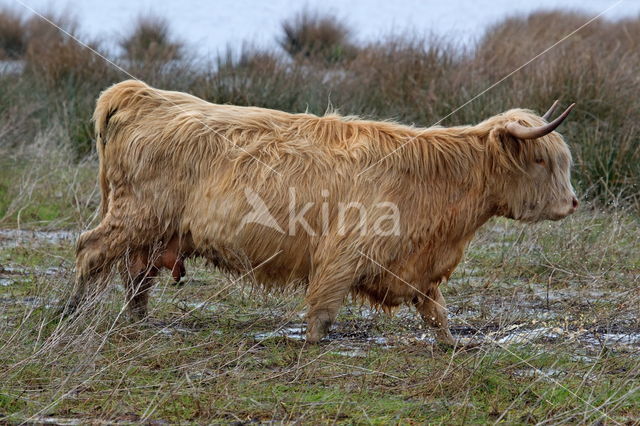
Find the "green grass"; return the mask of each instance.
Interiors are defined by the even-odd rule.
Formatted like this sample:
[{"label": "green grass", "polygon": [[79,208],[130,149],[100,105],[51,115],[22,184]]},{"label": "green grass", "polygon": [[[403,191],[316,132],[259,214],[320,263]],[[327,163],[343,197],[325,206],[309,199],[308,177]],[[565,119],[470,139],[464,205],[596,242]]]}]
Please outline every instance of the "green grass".
[{"label": "green grass", "polygon": [[39,228],[63,229],[76,226],[90,220],[99,202],[96,184],[97,163],[92,158],[76,163],[65,148],[55,145],[60,142],[53,136],[42,136],[38,139],[45,139],[46,146],[33,153],[31,158],[26,159],[23,155],[8,155],[0,161],[0,227]]}]

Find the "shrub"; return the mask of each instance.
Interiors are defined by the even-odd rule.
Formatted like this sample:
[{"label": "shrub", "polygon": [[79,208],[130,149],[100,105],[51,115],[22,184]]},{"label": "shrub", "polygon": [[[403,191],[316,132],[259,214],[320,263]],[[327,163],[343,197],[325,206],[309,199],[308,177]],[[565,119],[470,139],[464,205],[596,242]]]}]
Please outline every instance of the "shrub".
[{"label": "shrub", "polygon": [[392,118],[428,126],[445,114],[458,101],[457,87],[458,60],[453,50],[436,39],[413,38],[415,39],[393,38],[363,47],[353,61],[345,67],[347,75],[339,80],[333,79],[337,84],[334,99],[341,107],[348,106],[350,113],[370,115],[383,119]]},{"label": "shrub", "polygon": [[307,72],[301,67],[296,64],[288,64],[279,56],[270,52],[257,50],[249,47],[244,47],[238,55],[230,50],[216,58],[214,70],[194,86],[192,92],[215,103],[229,103],[239,105],[250,105],[296,112],[304,111],[308,104],[304,103],[314,98],[310,93],[318,88],[314,69]]},{"label": "shrub", "polygon": [[352,58],[357,50],[351,40],[351,33],[345,22],[332,15],[322,15],[305,10],[291,19],[284,21],[282,25],[283,34],[278,40],[281,47],[294,59],[306,59],[323,62],[328,64],[340,62]]},{"label": "shrub", "polygon": [[27,41],[26,39],[23,16],[11,9],[6,8],[0,10],[0,60],[5,59],[18,59],[25,53]]},{"label": "shrub", "polygon": [[[355,48],[349,58],[324,54],[336,51],[326,46],[352,46],[345,26],[338,21],[305,13],[283,24],[285,35],[281,42],[295,61],[269,51],[246,47],[238,54],[228,51],[218,56],[209,69],[182,56],[180,60],[158,63],[176,55],[180,48],[148,48],[152,43],[140,28],[147,26],[139,23],[128,40],[138,39],[127,51],[133,61],[126,65],[132,74],[158,87],[189,92],[213,102],[260,106],[293,112],[323,113],[334,105],[342,114],[396,120],[428,126],[440,121],[446,126],[475,123],[511,108],[522,107],[544,112],[557,97],[566,104],[576,100],[577,107],[560,129],[571,146],[575,161],[574,178],[584,197],[607,202],[614,199],[634,199],[640,207],[640,128],[637,123],[640,97],[633,95],[640,92],[640,18],[611,22],[594,22],[499,84],[494,84],[586,22],[589,17],[573,13],[545,12],[507,19],[490,29],[475,46],[464,48],[431,38],[393,38]],[[58,120],[81,155],[92,147],[91,114],[98,93],[110,84],[128,78],[48,23],[34,19],[22,23],[27,43],[24,74],[0,74],[0,135],[7,146],[18,145]],[[180,46],[171,41],[166,24],[154,26],[159,29],[156,46]],[[57,17],[55,22],[77,35],[75,22]]]},{"label": "shrub", "polygon": [[125,57],[132,61],[151,62],[164,62],[181,58],[183,47],[182,43],[172,39],[170,28],[168,21],[161,17],[148,15],[138,17],[132,32],[121,40],[120,45],[125,52]]}]

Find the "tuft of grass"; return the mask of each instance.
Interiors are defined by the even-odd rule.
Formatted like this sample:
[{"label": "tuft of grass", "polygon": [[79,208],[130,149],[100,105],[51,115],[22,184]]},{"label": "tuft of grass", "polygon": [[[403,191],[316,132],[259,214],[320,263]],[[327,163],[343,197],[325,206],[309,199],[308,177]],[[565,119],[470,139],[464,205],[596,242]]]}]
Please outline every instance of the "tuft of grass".
[{"label": "tuft of grass", "polygon": [[333,15],[305,10],[293,17],[284,21],[282,25],[282,34],[278,40],[280,46],[295,60],[306,60],[328,64],[343,62],[352,58],[357,50],[351,39],[351,32],[346,22]]},{"label": "tuft of grass", "polygon": [[153,15],[138,16],[131,32],[120,41],[120,46],[124,50],[126,58],[132,61],[145,62],[165,62],[182,58],[183,44],[172,37],[168,20],[161,17]]},{"label": "tuft of grass", "polygon": [[6,8],[0,9],[0,60],[21,58],[24,54],[26,50],[27,42],[25,31],[24,20],[21,14],[12,9]]}]

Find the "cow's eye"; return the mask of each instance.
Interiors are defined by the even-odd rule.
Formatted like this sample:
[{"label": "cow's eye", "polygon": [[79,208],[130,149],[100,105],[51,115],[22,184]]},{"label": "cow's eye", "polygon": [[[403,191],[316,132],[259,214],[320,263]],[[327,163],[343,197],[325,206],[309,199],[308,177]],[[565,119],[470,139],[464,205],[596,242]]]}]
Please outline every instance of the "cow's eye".
[{"label": "cow's eye", "polygon": [[538,158],[536,158],[535,161],[535,163],[540,165],[544,165],[545,163],[544,159]]}]

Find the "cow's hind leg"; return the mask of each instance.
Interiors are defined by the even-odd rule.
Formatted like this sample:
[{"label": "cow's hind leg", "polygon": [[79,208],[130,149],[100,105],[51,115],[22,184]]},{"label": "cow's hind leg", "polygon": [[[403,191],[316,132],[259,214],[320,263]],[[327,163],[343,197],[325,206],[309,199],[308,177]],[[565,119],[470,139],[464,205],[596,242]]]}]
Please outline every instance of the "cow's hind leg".
[{"label": "cow's hind leg", "polygon": [[76,248],[76,267],[75,290],[67,308],[72,311],[85,301],[99,293],[103,288],[113,265],[121,258],[125,251],[129,238],[124,229],[116,224],[110,218],[106,218],[95,228],[80,235]]},{"label": "cow's hind leg", "polygon": [[[148,212],[139,210],[133,211],[128,208],[111,209],[97,227],[84,233],[79,237],[76,249],[76,269],[75,292],[68,305],[69,311],[73,311],[85,301],[90,300],[104,289],[109,278],[113,266],[124,259],[126,252],[137,251],[141,247],[150,246],[149,239],[154,235],[151,221],[144,219],[150,216]],[[126,207],[137,204],[122,201],[120,204]]]},{"label": "cow's hind leg", "polygon": [[121,266],[121,275],[127,294],[127,302],[130,314],[134,320],[141,320],[147,317],[148,311],[148,306],[149,292],[153,285],[158,273],[158,268],[151,260],[152,253],[147,249],[140,249],[126,256]]},{"label": "cow's hind leg", "polygon": [[455,340],[449,330],[447,314],[446,303],[439,288],[439,283],[432,283],[424,294],[415,304],[418,311],[426,323],[435,329],[436,338],[439,343],[446,345],[455,345]]}]

